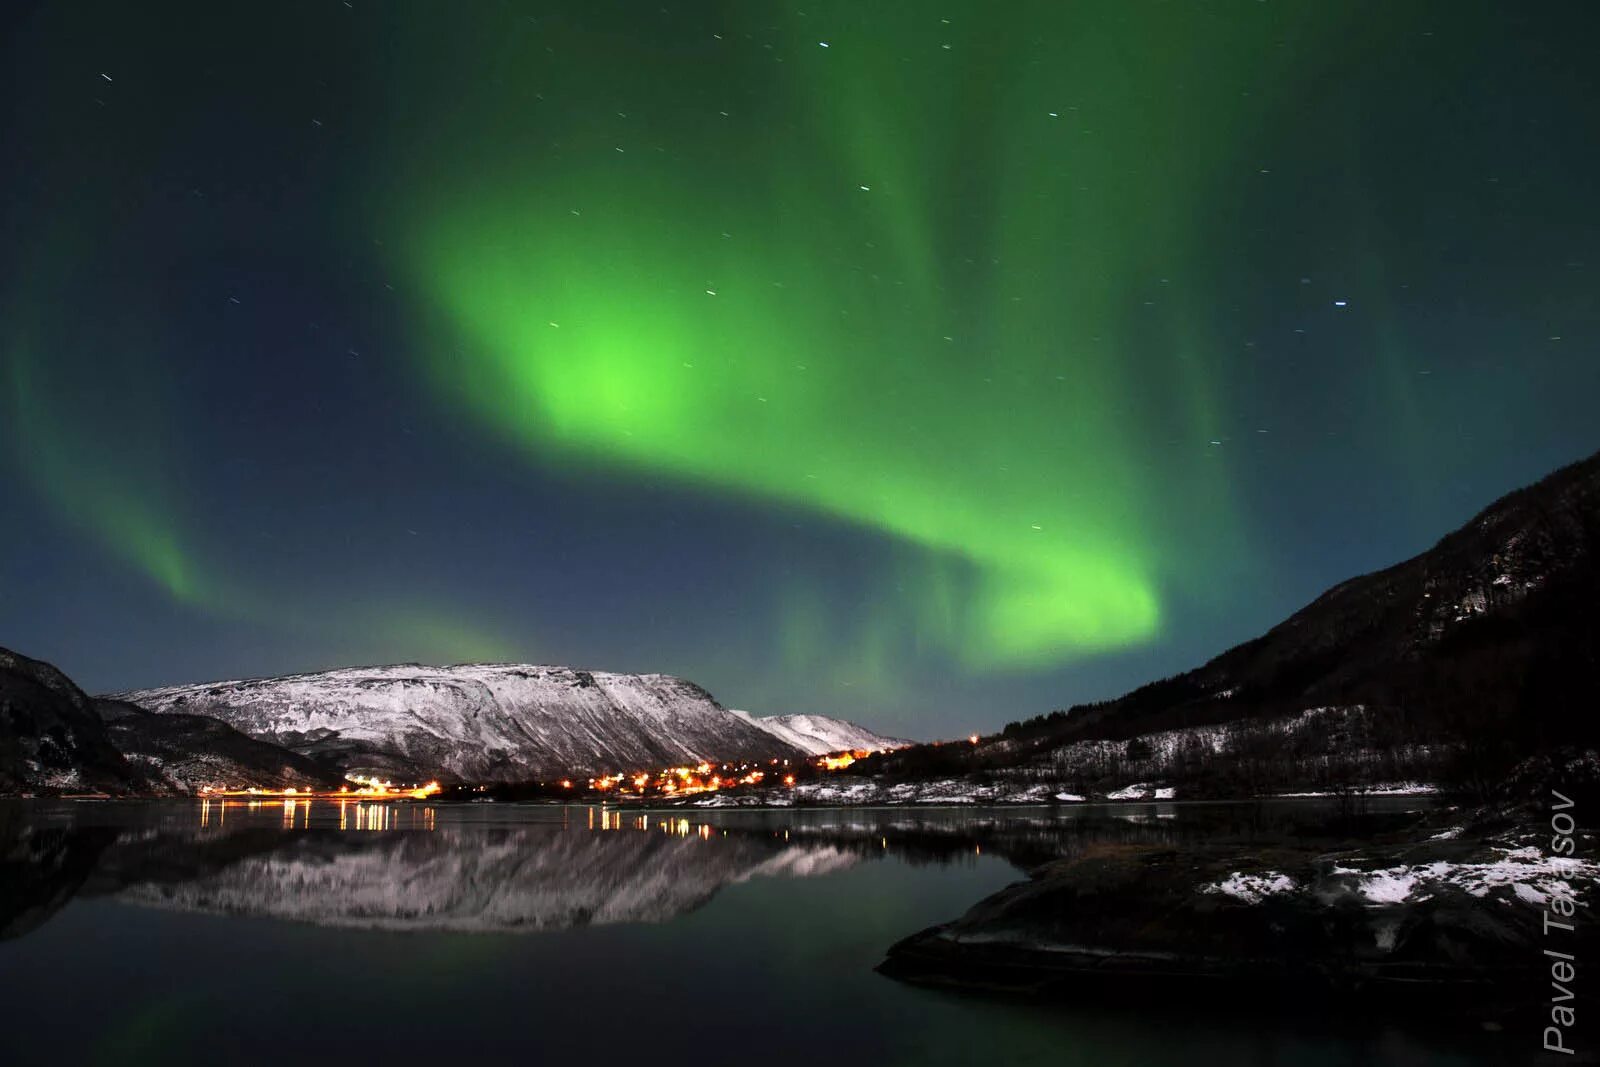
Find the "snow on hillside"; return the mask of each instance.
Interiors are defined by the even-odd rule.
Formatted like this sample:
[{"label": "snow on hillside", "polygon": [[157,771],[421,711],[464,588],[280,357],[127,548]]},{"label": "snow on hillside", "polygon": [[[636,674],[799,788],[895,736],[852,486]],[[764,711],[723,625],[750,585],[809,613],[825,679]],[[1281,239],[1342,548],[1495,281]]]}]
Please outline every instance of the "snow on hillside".
[{"label": "snow on hillside", "polygon": [[167,687],[117,695],[155,713],[188,712],[215,716],[248,734],[333,763],[347,771],[369,771],[402,778],[438,777],[442,780],[519,781],[561,774],[627,772],[698,762],[794,757],[797,747],[718,704],[703,688],[673,676],[616,674],[554,666],[495,664],[442,667],[407,665],[342,669],[302,675]]},{"label": "snow on hillside", "polygon": [[1439,765],[1437,750],[1418,743],[1376,743],[1384,710],[1363,705],[1311,707],[1285,717],[1241,719],[1223,723],[1149,732],[1125,739],[1074,741],[1048,751],[1037,764],[1069,784],[1093,784],[1115,780],[1130,783],[1130,788],[1148,788],[1148,779],[1162,778],[1184,780],[1204,778],[1210,770],[1235,768],[1251,762],[1272,768],[1285,780],[1312,785],[1318,790],[1282,794],[1289,796],[1325,795],[1334,785],[1360,783],[1364,792],[1402,782],[1397,792],[1414,793],[1426,787],[1421,781]]},{"label": "snow on hillside", "polygon": [[747,712],[733,711],[734,715],[740,716],[779,739],[811,755],[820,755],[850,750],[885,751],[909,746],[911,742],[882,736],[851,722],[826,716],[797,714],[765,717],[756,717]]}]

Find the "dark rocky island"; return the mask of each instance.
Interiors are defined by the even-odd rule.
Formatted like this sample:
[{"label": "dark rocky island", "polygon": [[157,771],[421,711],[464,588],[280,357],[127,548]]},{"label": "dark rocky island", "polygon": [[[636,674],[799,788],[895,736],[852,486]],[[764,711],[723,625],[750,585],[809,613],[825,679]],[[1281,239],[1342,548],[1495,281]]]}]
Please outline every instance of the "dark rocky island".
[{"label": "dark rocky island", "polygon": [[1526,831],[1540,822],[1529,810],[1438,814],[1372,833],[1338,832],[1337,824],[1290,838],[1261,840],[1219,838],[1185,844],[1099,843],[1036,868],[1029,879],[982,901],[960,918],[913,935],[892,947],[879,970],[891,977],[944,988],[1032,995],[1113,996],[1160,992],[1225,1001],[1245,996],[1320,1006],[1332,997],[1399,1010],[1462,1014],[1489,1021],[1534,1012],[1547,995],[1548,947],[1581,957],[1590,937],[1582,926],[1553,941],[1544,920],[1586,911],[1599,871],[1592,835],[1582,834],[1571,857],[1548,854],[1548,836]]}]

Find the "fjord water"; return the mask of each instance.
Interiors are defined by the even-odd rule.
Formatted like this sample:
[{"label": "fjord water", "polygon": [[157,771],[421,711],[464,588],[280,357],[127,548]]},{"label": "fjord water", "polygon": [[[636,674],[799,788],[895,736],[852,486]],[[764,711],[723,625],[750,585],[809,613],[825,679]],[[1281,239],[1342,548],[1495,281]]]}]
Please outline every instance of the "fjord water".
[{"label": "fjord water", "polygon": [[1050,809],[643,811],[579,807],[288,802],[33,803],[0,804],[0,1001],[7,1010],[7,1064],[193,1064],[680,1062],[786,1064],[1443,1064],[1479,1062],[1482,1034],[1445,1034],[1356,1019],[1283,1019],[1259,1012],[1193,1012],[1175,1003],[1022,1001],[959,996],[899,984],[872,971],[893,941],[961,913],[1035,864],[1092,840],[1180,840],[1264,817],[1260,806],[1128,805]]}]

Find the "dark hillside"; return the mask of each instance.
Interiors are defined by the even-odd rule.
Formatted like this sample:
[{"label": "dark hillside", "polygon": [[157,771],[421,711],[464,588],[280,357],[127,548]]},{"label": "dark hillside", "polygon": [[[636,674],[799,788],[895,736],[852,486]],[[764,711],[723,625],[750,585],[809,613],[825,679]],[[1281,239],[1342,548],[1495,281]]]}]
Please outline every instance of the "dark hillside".
[{"label": "dark hillside", "polygon": [[922,746],[874,762],[897,773],[948,772],[1024,765],[1073,742],[1125,740],[1155,732],[1250,720],[1277,720],[1316,708],[1365,707],[1369,747],[1429,750],[1437,774],[1480,785],[1537,752],[1600,745],[1600,455],[1594,455],[1500,499],[1427,551],[1387,569],[1345,581],[1261,636],[1223,653],[1200,668],[1144,686],[1120,698],[1012,723],[998,737],[978,746]]}]

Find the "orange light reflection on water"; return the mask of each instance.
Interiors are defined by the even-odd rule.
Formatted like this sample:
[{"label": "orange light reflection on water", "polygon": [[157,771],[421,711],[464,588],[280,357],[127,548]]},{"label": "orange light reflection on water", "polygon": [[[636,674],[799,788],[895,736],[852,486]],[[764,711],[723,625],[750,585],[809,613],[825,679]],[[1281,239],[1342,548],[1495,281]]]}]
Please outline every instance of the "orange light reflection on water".
[{"label": "orange light reflection on water", "polygon": [[[337,828],[342,831],[380,831],[402,829],[433,831],[437,828],[437,814],[434,805],[397,804],[335,795],[326,801],[337,811]],[[229,807],[244,808],[251,817],[272,819],[277,811],[277,824],[284,830],[309,830],[314,828],[313,809],[326,812],[331,825],[332,810],[316,807],[323,802],[304,797],[282,799],[280,806],[269,807],[260,799],[230,801],[220,798],[202,797],[199,804],[198,821],[200,829],[223,828]]]}]

